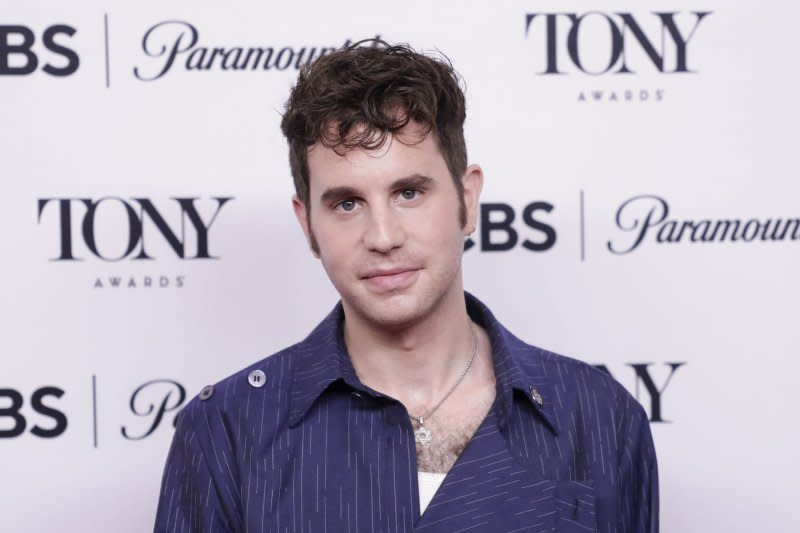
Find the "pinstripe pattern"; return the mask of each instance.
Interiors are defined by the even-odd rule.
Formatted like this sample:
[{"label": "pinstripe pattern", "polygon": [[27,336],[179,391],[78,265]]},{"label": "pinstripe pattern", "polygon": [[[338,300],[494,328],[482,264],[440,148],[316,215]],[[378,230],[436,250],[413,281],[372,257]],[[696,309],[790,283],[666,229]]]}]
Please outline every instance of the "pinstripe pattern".
[{"label": "pinstripe pattern", "polygon": [[[482,303],[467,293],[468,310],[473,320],[485,328],[491,339],[498,390],[494,405],[447,476],[422,517],[419,512],[416,452],[408,414],[400,403],[359,383],[343,342],[341,304],[304,340],[218,383],[208,401],[195,398],[182,410],[164,472],[155,528],[157,532],[241,531],[279,533],[400,532],[549,532],[658,533],[658,473],[649,424],[642,407],[612,378],[584,363],[525,344],[502,327]],[[265,371],[268,383],[258,389],[248,384],[247,375],[256,368]],[[544,399],[541,407],[531,398],[530,387],[535,387]]]}]

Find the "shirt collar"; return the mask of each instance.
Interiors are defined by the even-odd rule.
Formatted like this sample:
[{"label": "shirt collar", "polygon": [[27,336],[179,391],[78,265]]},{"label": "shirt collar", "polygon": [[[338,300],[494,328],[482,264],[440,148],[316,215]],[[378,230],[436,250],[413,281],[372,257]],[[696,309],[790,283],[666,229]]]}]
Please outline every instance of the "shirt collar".
[{"label": "shirt collar", "polygon": [[[559,429],[554,407],[555,400],[553,383],[547,376],[542,365],[540,349],[526,344],[502,326],[485,304],[469,293],[464,292],[469,317],[487,331],[492,346],[497,392],[500,397],[498,417],[501,429],[505,431],[515,395],[523,397],[546,422],[553,433],[558,435]],[[327,317],[301,342],[294,347],[292,382],[290,396],[289,426],[296,426],[323,392],[336,381],[342,381],[354,389],[378,398],[386,398],[382,394],[362,384],[355,373],[343,339],[344,310],[340,301]]]}]

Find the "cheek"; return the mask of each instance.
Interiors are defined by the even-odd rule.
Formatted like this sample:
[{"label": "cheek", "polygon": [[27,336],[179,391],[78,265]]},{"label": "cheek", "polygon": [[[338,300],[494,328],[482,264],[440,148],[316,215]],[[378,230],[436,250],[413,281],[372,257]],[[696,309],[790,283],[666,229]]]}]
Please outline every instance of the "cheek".
[{"label": "cheek", "polygon": [[318,226],[312,226],[319,249],[320,258],[329,274],[336,277],[342,277],[342,269],[351,263],[356,255],[357,235],[355,231],[348,231],[344,228],[339,227],[335,228],[321,224]]},{"label": "cheek", "polygon": [[423,241],[438,247],[449,247],[455,243],[463,247],[462,229],[456,204],[443,206],[434,206],[414,216],[410,223],[410,227],[413,227],[413,234]]}]

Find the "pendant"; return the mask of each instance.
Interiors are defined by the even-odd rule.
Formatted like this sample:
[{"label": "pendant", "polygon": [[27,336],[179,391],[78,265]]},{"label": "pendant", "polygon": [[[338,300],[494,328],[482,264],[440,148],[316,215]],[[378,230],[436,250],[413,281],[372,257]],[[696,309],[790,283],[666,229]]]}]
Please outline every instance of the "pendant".
[{"label": "pendant", "polygon": [[420,419],[420,426],[414,433],[415,437],[415,441],[423,446],[427,446],[432,440],[432,435],[431,431],[424,427],[424,423],[422,419]]}]

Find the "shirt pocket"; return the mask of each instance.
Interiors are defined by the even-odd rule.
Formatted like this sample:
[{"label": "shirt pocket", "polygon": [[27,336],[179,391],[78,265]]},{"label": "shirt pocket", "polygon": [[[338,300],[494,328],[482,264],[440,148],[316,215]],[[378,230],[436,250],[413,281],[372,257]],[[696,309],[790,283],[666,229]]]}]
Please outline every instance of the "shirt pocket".
[{"label": "shirt pocket", "polygon": [[556,482],[555,493],[555,532],[560,533],[583,533],[596,531],[595,502],[594,480],[576,481],[560,480]]}]

